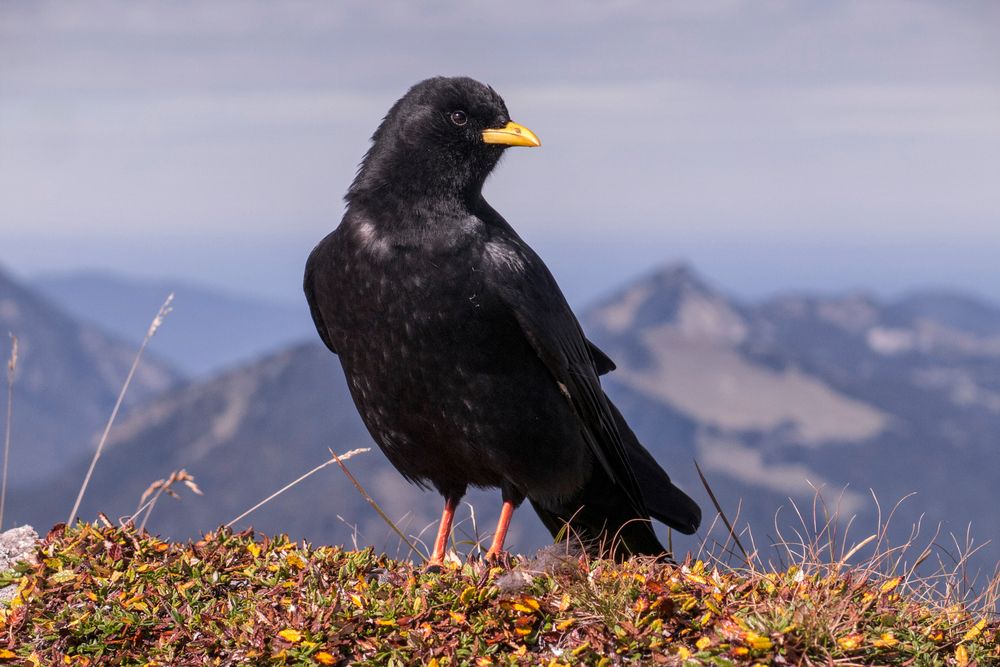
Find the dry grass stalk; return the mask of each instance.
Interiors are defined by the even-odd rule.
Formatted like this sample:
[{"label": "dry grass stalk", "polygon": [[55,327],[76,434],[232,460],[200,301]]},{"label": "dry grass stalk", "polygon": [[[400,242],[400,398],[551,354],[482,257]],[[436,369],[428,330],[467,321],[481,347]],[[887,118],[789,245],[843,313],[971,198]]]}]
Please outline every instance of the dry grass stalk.
[{"label": "dry grass stalk", "polygon": [[2,485],[0,485],[0,529],[2,529],[4,514],[8,472],[8,464],[12,431],[12,414],[14,382],[18,358],[18,338],[13,333],[9,333],[11,340],[11,352],[7,367],[7,401],[2,472]]},{"label": "dry grass stalk", "polygon": [[256,504],[224,525],[228,528],[231,527],[236,523],[272,500],[306,479],[320,470],[334,463],[339,463],[339,460],[344,460],[349,459],[356,455],[370,451],[370,448],[359,448],[347,452],[339,457],[331,451],[331,458],[307,472]]},{"label": "dry grass stalk", "polygon": [[134,359],[131,367],[120,391],[111,414],[103,432],[73,507],[67,521],[67,525],[71,524],[76,517],[81,503],[113,424],[121,407],[124,397],[137,369],[144,351],[153,336],[161,325],[165,317],[172,310],[171,305],[175,294],[170,293],[152,321]]},{"label": "dry grass stalk", "polygon": [[424,561],[428,560],[406,536],[403,532],[382,509],[374,499],[357,480],[343,463],[344,457],[340,457],[331,450],[329,450],[334,460],[362,496],[375,510],[378,514],[411,550],[411,553],[417,553]]},{"label": "dry grass stalk", "polygon": [[140,499],[139,506],[131,517],[129,517],[128,522],[134,522],[137,517],[145,511],[145,514],[138,528],[140,532],[144,531],[150,516],[160,496],[164,493],[179,500],[180,496],[173,490],[175,484],[182,483],[197,495],[203,495],[193,476],[182,469],[172,472],[167,478],[154,481],[144,492]]}]

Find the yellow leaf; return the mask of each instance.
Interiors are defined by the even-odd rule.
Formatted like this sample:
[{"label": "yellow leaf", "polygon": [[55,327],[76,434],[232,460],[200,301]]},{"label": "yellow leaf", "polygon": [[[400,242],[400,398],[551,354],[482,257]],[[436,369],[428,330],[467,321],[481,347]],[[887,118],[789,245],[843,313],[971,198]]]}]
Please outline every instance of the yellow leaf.
[{"label": "yellow leaf", "polygon": [[845,650],[854,650],[863,644],[863,635],[855,633],[841,637],[837,640],[838,644]]},{"label": "yellow leaf", "polygon": [[969,664],[969,659],[968,652],[964,645],[960,645],[956,648],[954,656],[956,663],[959,667],[965,667]]},{"label": "yellow leaf", "polygon": [[7,649],[0,649],[0,659],[9,659],[16,658],[17,654]]},{"label": "yellow leaf", "polygon": [[260,556],[261,552],[261,547],[256,543],[252,542],[247,545],[247,550],[252,556],[256,558]]},{"label": "yellow leaf", "polygon": [[695,645],[701,652],[707,648],[711,645],[711,639],[703,636],[696,641]]},{"label": "yellow leaf", "polygon": [[987,619],[983,618],[967,631],[963,637],[963,641],[970,641],[974,639],[979,636],[982,632],[986,625],[986,620]]},{"label": "yellow leaf", "polygon": [[393,619],[388,619],[380,618],[375,621],[377,625],[385,627],[391,627],[396,625],[396,621]]},{"label": "yellow leaf", "polygon": [[883,633],[879,639],[873,641],[873,645],[880,647],[890,647],[894,646],[899,643],[899,642],[890,631],[885,633]]},{"label": "yellow leaf", "polygon": [[323,665],[332,665],[336,664],[336,658],[332,654],[322,651],[315,654],[314,659],[319,663]]},{"label": "yellow leaf", "polygon": [[461,603],[466,604],[473,600],[476,594],[476,588],[470,585],[465,588],[460,595],[459,599]]},{"label": "yellow leaf", "polygon": [[749,654],[750,650],[746,647],[737,647],[732,650],[733,653],[738,656],[744,656]]},{"label": "yellow leaf", "polygon": [[748,632],[743,635],[743,640],[746,641],[747,645],[748,646],[756,651],[765,651],[771,648],[771,640],[766,637],[762,637],[755,632]]},{"label": "yellow leaf", "polygon": [[431,658],[431,660],[427,663],[427,667],[439,667],[439,663],[437,659],[435,658]]},{"label": "yellow leaf", "polygon": [[466,618],[464,614],[451,611],[450,610],[449,615],[455,623],[461,623],[465,622]]},{"label": "yellow leaf", "polygon": [[883,583],[880,588],[880,592],[884,594],[889,592],[896,588],[901,582],[901,577],[895,577]]},{"label": "yellow leaf", "polygon": [[690,650],[682,646],[677,649],[677,655],[679,659],[684,660],[688,659],[691,655]]},{"label": "yellow leaf", "polygon": [[281,630],[278,634],[281,638],[291,643],[297,643],[301,641],[303,637],[302,633],[300,631],[293,629],[289,628],[287,629]]},{"label": "yellow leaf", "polygon": [[571,618],[560,622],[555,626],[558,631],[564,631],[575,623],[575,619]]},{"label": "yellow leaf", "polygon": [[307,564],[301,557],[296,554],[292,553],[286,557],[286,563],[292,567],[298,569],[304,569]]},{"label": "yellow leaf", "polygon": [[60,570],[51,575],[49,579],[55,583],[64,583],[72,580],[76,578],[76,573],[70,570]]},{"label": "yellow leaf", "polygon": [[539,611],[540,605],[536,598],[528,596],[524,596],[518,601],[513,604],[514,609],[523,613],[533,613]]},{"label": "yellow leaf", "polygon": [[520,636],[525,636],[530,635],[533,629],[530,625],[525,627],[515,627],[515,633]]}]

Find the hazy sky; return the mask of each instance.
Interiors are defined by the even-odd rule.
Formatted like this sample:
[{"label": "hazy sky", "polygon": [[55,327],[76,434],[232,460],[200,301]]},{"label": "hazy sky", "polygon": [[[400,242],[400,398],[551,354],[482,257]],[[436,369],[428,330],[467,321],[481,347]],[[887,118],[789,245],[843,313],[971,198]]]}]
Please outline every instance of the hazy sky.
[{"label": "hazy sky", "polygon": [[1000,297],[1000,2],[768,2],[754,1],[481,3],[215,2],[0,2],[0,263],[22,274],[91,266],[150,276],[178,276],[280,298],[297,299],[302,265],[311,246],[340,221],[343,194],[379,118],[410,84],[433,74],[466,74],[490,83],[505,97],[512,116],[542,137],[542,149],[511,149],[486,189],[487,197],[546,258],[578,304],[665,260],[687,257],[723,287],[749,296],[787,288],[843,289],[865,285],[886,292],[923,284],[953,285]]}]

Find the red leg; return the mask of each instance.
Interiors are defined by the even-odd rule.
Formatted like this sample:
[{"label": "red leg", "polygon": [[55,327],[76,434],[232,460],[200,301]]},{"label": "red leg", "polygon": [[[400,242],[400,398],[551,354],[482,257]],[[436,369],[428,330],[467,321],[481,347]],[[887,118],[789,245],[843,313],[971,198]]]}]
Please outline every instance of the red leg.
[{"label": "red leg", "polygon": [[446,497],[437,535],[432,554],[428,563],[429,566],[439,566],[443,564],[445,552],[446,552],[448,539],[450,535],[455,511],[458,504],[458,500],[451,497]]},{"label": "red leg", "polygon": [[504,500],[501,512],[492,544],[486,555],[486,560],[493,560],[499,557],[503,551],[503,547],[508,529],[515,507],[514,503],[508,500]]}]

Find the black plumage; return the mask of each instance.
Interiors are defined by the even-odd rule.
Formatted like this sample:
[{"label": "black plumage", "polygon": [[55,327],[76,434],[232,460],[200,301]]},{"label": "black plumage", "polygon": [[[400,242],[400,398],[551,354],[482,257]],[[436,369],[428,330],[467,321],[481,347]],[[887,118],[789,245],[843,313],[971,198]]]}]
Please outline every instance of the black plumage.
[{"label": "black plumage", "polygon": [[339,356],[356,406],[376,442],[399,472],[411,482],[436,488],[445,498],[445,510],[433,560],[440,561],[453,509],[469,486],[500,488],[505,505],[491,555],[498,555],[512,510],[527,497],[554,536],[571,520],[571,532],[591,546],[618,547],[617,553],[660,554],[665,550],[651,529],[650,515],[683,532],[692,533],[700,522],[700,508],[676,487],[639,442],[603,391],[598,376],[615,368],[612,361],[588,341],[546,265],[481,195],[483,183],[509,145],[540,145],[530,130],[511,122],[504,102],[493,89],[468,78],[433,78],[415,85],[393,106],[373,136],[371,146],[346,197],[347,209],[340,226],[317,245],[307,261],[304,288],[320,338]]}]

